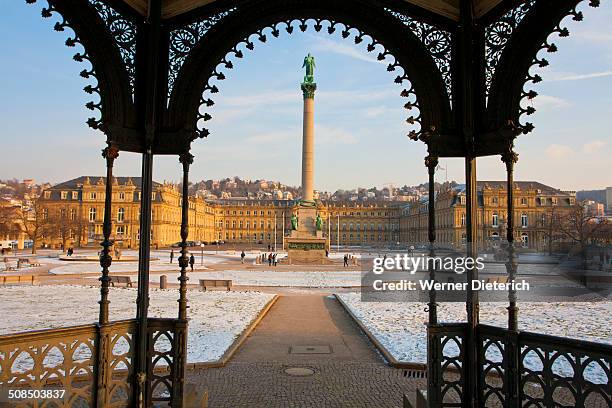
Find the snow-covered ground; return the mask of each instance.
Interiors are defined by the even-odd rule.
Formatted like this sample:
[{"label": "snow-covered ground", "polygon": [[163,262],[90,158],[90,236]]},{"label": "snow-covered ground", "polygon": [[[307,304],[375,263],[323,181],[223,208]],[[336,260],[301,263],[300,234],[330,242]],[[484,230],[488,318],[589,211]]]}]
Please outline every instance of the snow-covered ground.
[{"label": "snow-covered ground", "polygon": [[[0,335],[26,331],[87,324],[97,321],[99,309],[98,301],[100,294],[99,288],[82,286],[56,285],[52,286],[23,286],[0,288],[0,311],[12,311],[0,318]],[[210,292],[188,291],[189,311],[187,362],[202,362],[218,360],[234,341],[255,318],[267,303],[275,295],[256,292],[230,292],[218,291]],[[136,312],[136,289],[110,288],[110,320],[134,319]],[[152,289],[150,293],[150,302],[149,317],[176,317],[178,313],[178,305],[177,301],[179,294],[177,290],[158,290]]]},{"label": "snow-covered ground", "polygon": [[[257,286],[308,287],[314,288],[331,287],[357,287],[361,286],[361,275],[360,271],[276,271],[272,269],[258,271],[250,270],[236,270],[201,272],[187,272],[191,283],[197,283],[199,279],[231,279],[234,285]],[[165,273],[168,277],[168,282],[176,284],[179,274],[178,270],[176,273]],[[159,282],[160,274],[151,274],[150,279],[151,282]],[[132,281],[138,280],[136,276],[133,276]]]},{"label": "snow-covered ground", "polygon": [[[345,293],[337,295],[344,301],[354,314],[398,361],[426,363],[426,327],[428,316],[425,303],[415,302],[361,302],[360,293]],[[604,343],[612,344],[612,326],[609,322],[609,318],[612,314],[612,302],[577,303],[579,302],[555,303],[519,303],[519,326],[520,330]],[[481,323],[502,327],[507,327],[507,303],[481,303],[480,312]],[[440,322],[458,322],[466,320],[465,305],[461,303],[441,303],[438,308],[438,317]],[[601,369],[595,369],[588,373],[591,379],[602,380],[606,377]],[[560,372],[571,375],[572,371],[570,367],[563,367],[565,361],[560,361]],[[533,357],[527,362],[537,366]],[[501,356],[487,355],[495,360]]]}]

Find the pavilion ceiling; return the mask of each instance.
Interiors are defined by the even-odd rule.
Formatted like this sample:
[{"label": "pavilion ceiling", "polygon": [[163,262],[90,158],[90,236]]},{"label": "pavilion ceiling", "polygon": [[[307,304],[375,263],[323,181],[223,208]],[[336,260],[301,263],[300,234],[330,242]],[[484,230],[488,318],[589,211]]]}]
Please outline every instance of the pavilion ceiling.
[{"label": "pavilion ceiling", "polygon": [[[459,6],[460,0],[395,0],[398,2],[406,2],[446,18],[457,21],[459,20]],[[213,3],[219,0],[162,0],[162,17],[165,19],[176,17],[200,7]],[[504,0],[472,0],[474,4],[473,6],[476,17],[481,17]],[[148,0],[123,0],[141,14],[146,15],[147,11]]]}]

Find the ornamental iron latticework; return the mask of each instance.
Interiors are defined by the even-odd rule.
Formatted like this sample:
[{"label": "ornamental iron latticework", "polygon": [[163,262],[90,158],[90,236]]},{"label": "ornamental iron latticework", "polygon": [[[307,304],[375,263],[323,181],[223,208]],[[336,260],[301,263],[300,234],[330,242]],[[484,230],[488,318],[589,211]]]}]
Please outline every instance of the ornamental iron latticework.
[{"label": "ornamental iron latticework", "polygon": [[89,0],[90,4],[94,7],[104,22],[108,31],[114,40],[124,62],[126,71],[128,75],[131,88],[133,95],[134,89],[136,72],[135,65],[136,43],[137,28],[135,24],[107,4],[100,0]]},{"label": "ornamental iron latticework", "polygon": [[[219,87],[212,81],[220,81],[227,78],[220,68],[231,69],[235,66],[231,58],[240,59],[244,57],[242,46],[250,51],[254,51],[256,40],[265,43],[268,38],[268,34],[275,38],[279,37],[283,31],[290,35],[297,29],[304,33],[310,28],[317,32],[326,32],[331,35],[338,31],[343,39],[348,39],[352,36],[354,44],[362,44],[367,37],[368,39],[365,50],[369,53],[379,50],[376,61],[392,60],[387,66],[388,73],[402,67],[395,57],[379,42],[361,30],[348,24],[324,19],[294,19],[276,23],[268,27],[259,30],[245,38],[239,43],[235,45],[217,65],[204,88],[200,102],[197,121],[197,137],[206,137],[211,133],[205,126],[205,122],[210,121],[213,116],[205,109],[213,106],[212,94],[219,93]],[[393,80],[399,85],[407,83],[411,86],[401,91],[400,96],[409,100],[403,105],[406,110],[416,109],[418,113],[407,118],[406,122],[411,128],[409,135],[412,139],[417,139],[421,133],[421,117],[416,93],[405,71]]]},{"label": "ornamental iron latticework", "polygon": [[[80,76],[85,79],[96,78],[96,85],[86,85],[83,89],[86,93],[91,95],[96,94],[100,97],[100,90],[95,70],[90,57],[85,47],[82,43],[76,31],[62,13],[57,10],[53,2],[47,1],[47,7],[42,7],[41,16],[44,18],[51,18],[55,14],[62,20],[55,23],[53,29],[58,32],[63,32],[67,29],[71,30],[74,35],[69,35],[65,42],[66,46],[72,48],[79,46],[84,50],[82,52],[78,52],[73,56],[73,60],[80,63],[89,63],[90,67],[84,69],[80,72]],[[94,129],[102,129],[102,120],[91,116],[86,122],[88,126]],[[90,110],[97,110],[101,112],[102,108],[101,102],[101,98],[97,101],[88,101],[85,106]],[[29,4],[34,4],[38,0],[25,0]]]},{"label": "ornamental iron latticework", "polygon": [[170,31],[169,61],[168,74],[168,98],[171,95],[175,81],[186,59],[203,36],[217,23],[231,13],[237,9],[232,7],[231,9],[213,14],[205,19],[191,23]]},{"label": "ornamental iron latticework", "polygon": [[436,27],[430,24],[415,19],[402,13],[387,8],[386,11],[404,23],[429,51],[437,66],[443,79],[446,90],[449,99],[452,103],[452,94],[453,82],[451,66],[452,62],[452,52],[453,36],[451,32]]},{"label": "ornamental iron latticework", "polygon": [[488,25],[485,29],[485,47],[486,69],[485,79],[486,81],[486,92],[488,93],[492,83],[497,65],[506,46],[512,37],[514,31],[532,7],[536,0],[527,0],[507,12],[496,21]]}]

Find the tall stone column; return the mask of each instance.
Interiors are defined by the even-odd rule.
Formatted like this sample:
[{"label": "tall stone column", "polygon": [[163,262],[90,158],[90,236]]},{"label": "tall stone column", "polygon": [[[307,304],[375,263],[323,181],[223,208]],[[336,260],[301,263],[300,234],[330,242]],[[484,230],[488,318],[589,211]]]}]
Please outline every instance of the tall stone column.
[{"label": "tall stone column", "polygon": [[305,57],[303,67],[307,68],[304,81],[301,85],[301,89],[303,93],[303,134],[302,157],[302,188],[303,192],[302,201],[312,203],[314,198],[314,96],[316,88],[316,84],[314,81],[314,58],[309,54]]},{"label": "tall stone column", "polygon": [[303,201],[312,202],[314,191],[314,93],[317,85],[313,83],[308,84],[302,83],[302,89],[304,97],[303,110],[303,134],[302,157],[302,177]]}]

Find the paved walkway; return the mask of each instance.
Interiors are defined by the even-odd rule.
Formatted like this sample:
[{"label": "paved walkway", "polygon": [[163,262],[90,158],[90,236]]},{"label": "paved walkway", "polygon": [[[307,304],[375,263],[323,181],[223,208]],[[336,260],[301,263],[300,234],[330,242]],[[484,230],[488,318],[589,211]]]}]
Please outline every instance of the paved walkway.
[{"label": "paved walkway", "polygon": [[[209,392],[209,407],[284,407],[401,407],[403,394],[413,395],[416,387],[426,387],[426,380],[410,378],[411,373],[387,366],[367,338],[333,297],[317,295],[293,295],[281,297],[226,367],[217,369],[201,369],[188,372],[187,383],[200,394],[204,388]],[[313,375],[301,376],[291,376],[284,371],[289,368],[310,369]]]}]

